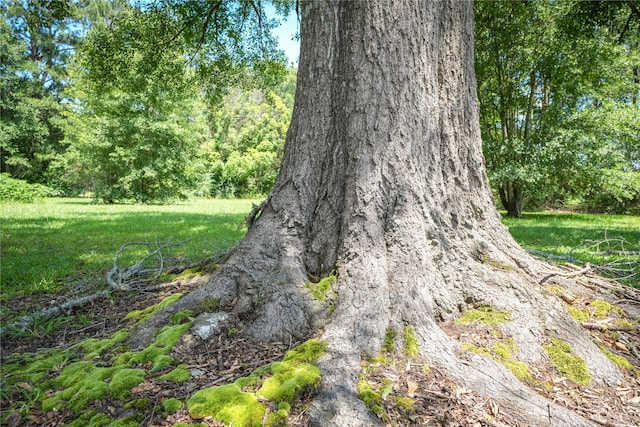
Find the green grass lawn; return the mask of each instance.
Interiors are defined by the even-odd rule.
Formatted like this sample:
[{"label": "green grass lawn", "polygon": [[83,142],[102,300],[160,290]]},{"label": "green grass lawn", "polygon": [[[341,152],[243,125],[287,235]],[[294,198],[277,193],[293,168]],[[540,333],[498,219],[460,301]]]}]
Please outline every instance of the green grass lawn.
[{"label": "green grass lawn", "polygon": [[[115,254],[122,245],[131,242],[179,242],[190,239],[185,245],[171,249],[185,263],[195,262],[214,255],[235,245],[245,233],[244,219],[251,209],[252,200],[200,200],[170,205],[112,205],[98,204],[89,199],[71,198],[49,198],[29,204],[0,202],[0,222],[1,226],[0,257],[2,299],[31,293],[60,291],[70,284],[85,283],[102,287],[106,273],[112,268]],[[124,251],[121,264],[130,265],[149,252],[144,246],[136,246]]]},{"label": "green grass lawn", "polygon": [[637,275],[626,282],[640,288],[640,256],[634,255],[623,257],[616,255],[603,255],[593,256],[594,252],[602,253],[609,251],[640,251],[640,216],[583,214],[573,213],[545,213],[525,213],[522,218],[504,218],[503,222],[508,226],[511,233],[519,244],[527,249],[532,249],[556,255],[564,256],[568,254],[584,262],[590,262],[598,264],[625,262],[624,268],[634,268]]},{"label": "green grass lawn", "polygon": [[[245,233],[244,219],[251,209],[252,200],[210,200],[204,199],[172,205],[113,205],[97,204],[89,199],[75,199],[51,198],[29,204],[0,202],[1,247],[0,264],[2,300],[17,296],[35,293],[64,291],[66,287],[81,283],[97,287],[103,286],[105,274],[112,268],[114,256],[122,245],[132,242],[179,242],[190,239],[187,243],[171,250],[185,265],[212,256],[235,245]],[[528,213],[519,219],[505,218],[505,223],[518,242],[526,248],[564,255],[585,240],[596,240],[621,236],[633,245],[636,251],[640,246],[640,216],[626,216],[545,213]],[[125,252],[121,264],[129,265],[138,260],[148,252],[145,247],[133,247]]]}]

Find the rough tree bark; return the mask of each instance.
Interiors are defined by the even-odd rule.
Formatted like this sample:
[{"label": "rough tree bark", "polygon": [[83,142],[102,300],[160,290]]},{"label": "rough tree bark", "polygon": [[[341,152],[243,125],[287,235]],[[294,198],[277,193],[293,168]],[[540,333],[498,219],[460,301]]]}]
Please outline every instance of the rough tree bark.
[{"label": "rough tree bark", "polygon": [[[250,335],[266,340],[302,336],[321,327],[329,352],[319,361],[324,381],[310,412],[317,426],[376,425],[380,423],[357,397],[356,388],[362,355],[378,355],[387,329],[412,325],[418,338],[421,356],[457,381],[521,415],[525,425],[583,426],[590,422],[540,397],[500,365],[483,357],[466,353],[438,327],[437,322],[460,314],[470,304],[487,304],[513,313],[513,321],[503,326],[503,332],[516,340],[519,360],[533,364],[542,363],[546,357],[541,347],[552,335],[570,343],[575,353],[585,359],[595,382],[617,383],[621,375],[559,304],[539,291],[536,280],[545,275],[545,267],[526,254],[512,239],[496,212],[485,173],[481,147],[473,61],[473,10],[471,2],[410,0],[402,1],[371,0],[365,1],[303,1],[301,12],[301,50],[295,106],[280,175],[273,191],[242,242],[208,284],[152,318],[136,335],[133,343],[144,344],[171,313],[189,306],[204,298],[216,298],[245,324]],[[325,276],[335,271],[336,310],[331,314],[310,296],[304,285],[312,276]]]}]

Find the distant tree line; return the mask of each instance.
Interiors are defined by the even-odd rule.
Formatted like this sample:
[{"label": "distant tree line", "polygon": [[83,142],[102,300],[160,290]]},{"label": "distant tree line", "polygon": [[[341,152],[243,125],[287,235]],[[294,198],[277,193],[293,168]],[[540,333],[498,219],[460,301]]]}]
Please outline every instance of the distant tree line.
[{"label": "distant tree line", "polygon": [[[209,18],[201,27],[184,24],[191,19],[188,9],[139,8],[124,0],[9,0],[0,7],[0,170],[5,178],[48,186],[48,192],[61,195],[90,194],[106,202],[163,202],[192,195],[222,197],[261,196],[269,193],[277,174],[294,99],[296,70],[286,69],[286,59],[268,32],[275,22],[253,6],[261,2],[228,1],[200,14]],[[565,1],[555,2],[533,0],[508,2],[476,1],[476,66],[484,155],[496,199],[510,216],[519,216],[524,207],[579,205],[595,210],[619,213],[640,212],[640,2]],[[225,29],[214,43],[204,43],[208,24]],[[293,1],[274,0],[278,12],[288,13]]]}]

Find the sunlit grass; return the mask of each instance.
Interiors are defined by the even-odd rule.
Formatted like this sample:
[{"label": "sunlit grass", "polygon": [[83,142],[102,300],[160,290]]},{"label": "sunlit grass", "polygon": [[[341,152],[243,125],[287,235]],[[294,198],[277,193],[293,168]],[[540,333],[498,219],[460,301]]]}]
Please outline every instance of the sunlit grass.
[{"label": "sunlit grass", "polygon": [[[88,199],[73,199],[51,198],[29,204],[15,203],[0,203],[1,238],[0,243],[0,283],[2,299],[35,293],[64,291],[68,287],[81,283],[98,288],[104,285],[104,277],[113,265],[114,256],[122,245],[132,242],[178,242],[189,240],[185,244],[172,250],[185,264],[202,260],[234,246],[246,232],[244,219],[251,209],[252,200],[199,200],[170,205],[113,205],[97,204]],[[504,222],[518,242],[526,248],[561,255],[566,254],[584,241],[621,237],[636,247],[640,247],[640,216],[625,216],[549,213],[528,213],[519,219],[505,218]],[[135,262],[148,252],[145,247],[135,247],[126,251],[121,261],[125,265]]]},{"label": "sunlit grass", "polygon": [[566,213],[546,213],[526,213],[520,219],[506,218],[503,221],[519,244],[527,249],[533,249],[554,255],[563,256],[569,255],[583,262],[590,262],[596,264],[618,263],[623,262],[627,263],[624,268],[635,269],[637,276],[626,282],[635,286],[640,286],[640,256],[633,254],[629,256],[611,255],[593,255],[593,253],[604,253],[608,251],[618,251],[625,250],[637,253],[640,249],[640,216],[607,215]]},{"label": "sunlit grass", "polygon": [[[114,256],[121,246],[130,242],[171,242],[176,243],[188,240],[185,244],[172,250],[184,263],[194,262],[219,253],[235,245],[245,233],[244,219],[251,209],[252,200],[200,200],[171,205],[113,205],[97,204],[88,199],[73,199],[51,198],[29,204],[15,203],[1,203],[0,208],[0,220],[2,225],[0,266],[1,270],[0,284],[3,300],[14,296],[42,292],[54,292],[64,290],[65,286],[81,281],[99,286],[103,283],[105,275],[113,265]],[[124,253],[122,263],[133,263],[146,254],[148,249],[141,246],[132,248]]]}]

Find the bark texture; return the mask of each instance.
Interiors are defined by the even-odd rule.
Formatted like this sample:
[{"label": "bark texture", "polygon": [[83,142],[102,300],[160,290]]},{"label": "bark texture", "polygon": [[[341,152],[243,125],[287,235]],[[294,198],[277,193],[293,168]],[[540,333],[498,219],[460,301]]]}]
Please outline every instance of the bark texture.
[{"label": "bark texture", "polygon": [[[174,312],[205,298],[216,298],[249,327],[249,334],[265,339],[282,339],[322,327],[330,349],[320,363],[323,376],[321,391],[310,411],[314,423],[323,426],[375,425],[380,423],[357,397],[356,388],[362,355],[378,355],[388,327],[398,330],[409,324],[416,331],[421,356],[465,386],[492,397],[500,404],[522,415],[525,425],[583,426],[592,424],[540,397],[499,364],[480,356],[471,356],[439,328],[436,322],[457,316],[471,304],[487,304],[513,313],[513,320],[501,326],[504,334],[516,339],[519,360],[533,364],[547,360],[541,345],[551,336],[566,340],[587,363],[595,382],[617,382],[620,373],[557,302],[541,294],[536,281],[547,272],[514,242],[494,208],[482,156],[473,61],[473,8],[471,2],[410,0],[400,1],[365,1],[306,1],[302,3],[301,50],[295,106],[280,175],[274,189],[247,236],[207,286],[183,298],[169,310]],[[310,277],[327,275],[337,273],[335,310],[332,314],[303,287]],[[138,344],[150,339],[151,331],[171,314],[168,310],[154,317],[136,337]]]}]

